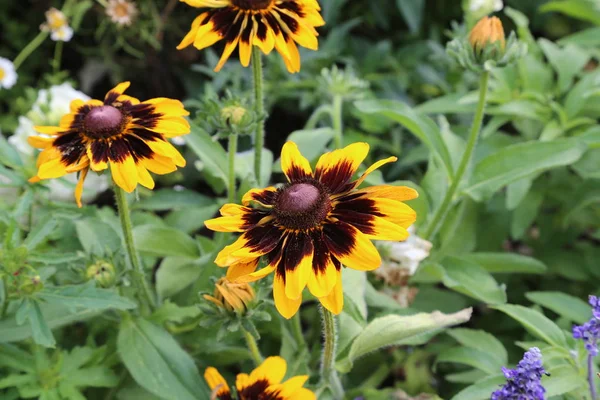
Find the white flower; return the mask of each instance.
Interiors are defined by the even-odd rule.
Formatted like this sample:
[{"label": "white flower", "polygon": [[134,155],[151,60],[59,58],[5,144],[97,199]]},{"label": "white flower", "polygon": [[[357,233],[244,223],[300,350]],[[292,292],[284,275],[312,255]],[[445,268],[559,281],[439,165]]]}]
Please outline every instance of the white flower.
[{"label": "white flower", "polygon": [[55,8],[51,8],[45,12],[46,19],[46,23],[42,24],[39,28],[43,31],[47,31],[51,32],[51,39],[54,41],[61,41],[66,42],[70,41],[73,35],[73,30],[69,25],[66,17],[63,12]]},{"label": "white flower", "polygon": [[[14,134],[8,140],[23,156],[32,158],[35,153],[34,149],[26,140],[31,136],[40,136],[33,127],[37,125],[58,125],[62,116],[70,112],[70,102],[77,99],[86,101],[90,99],[85,93],[75,90],[68,82],[38,91],[38,96],[30,111],[24,116],[19,117],[19,124]],[[44,182],[50,189],[50,199],[62,201],[74,201],[73,191],[77,182],[77,174],[69,174],[62,178],[49,180]],[[85,181],[83,196],[84,201],[91,201],[100,193],[108,189],[109,183],[106,175],[99,176],[94,173],[89,173]]]},{"label": "white flower", "polygon": [[125,0],[109,0],[106,9],[106,13],[111,19],[111,21],[118,25],[130,25],[135,17],[138,13],[136,5],[132,2]]},{"label": "white flower", "polygon": [[484,15],[502,10],[504,6],[503,0],[471,0],[469,7],[469,11],[476,13],[483,13]]},{"label": "white flower", "polygon": [[0,87],[7,89],[11,88],[16,83],[17,79],[17,74],[14,67],[13,63],[9,60],[5,58],[0,57]]},{"label": "white flower", "polygon": [[432,247],[432,243],[417,236],[414,232],[414,227],[410,226],[409,231],[411,234],[407,240],[403,242],[386,242],[382,243],[384,258],[379,269],[374,272],[388,283],[396,285],[404,285],[406,280],[415,273],[422,261],[428,257]]}]

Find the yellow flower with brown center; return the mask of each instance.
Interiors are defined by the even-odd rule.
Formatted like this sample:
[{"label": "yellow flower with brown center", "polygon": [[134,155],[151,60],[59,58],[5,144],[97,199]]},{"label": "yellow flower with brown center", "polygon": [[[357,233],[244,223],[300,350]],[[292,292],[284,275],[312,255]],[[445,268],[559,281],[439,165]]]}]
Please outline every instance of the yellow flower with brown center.
[{"label": "yellow flower with brown center", "polygon": [[191,45],[200,50],[210,46],[221,40],[225,40],[225,49],[214,71],[219,71],[231,55],[235,48],[239,46],[239,55],[242,66],[249,66],[253,46],[258,46],[265,54],[269,54],[274,48],[280,53],[290,73],[300,72],[300,56],[296,44],[312,50],[318,50],[318,33],[315,28],[325,24],[320,14],[320,7],[317,0],[180,0],[193,7],[210,9],[200,14],[193,22],[190,31],[176,48],[182,49]]},{"label": "yellow flower with brown center", "polygon": [[[290,318],[297,312],[302,300],[302,293],[305,287],[331,312],[339,314],[343,307],[342,266],[365,271],[377,269],[381,264],[381,258],[371,239],[401,241],[408,238],[407,228],[416,221],[416,212],[402,202],[419,196],[412,188],[383,185],[357,189],[369,174],[384,164],[396,161],[396,156],[376,162],[356,181],[351,180],[368,153],[368,143],[356,143],[323,155],[318,161],[314,172],[293,142],[287,142],[282,149],[281,166],[289,182],[279,188],[254,189],[245,194],[242,200],[244,206],[228,203],[220,209],[222,216],[205,222],[209,229],[222,232],[244,232],[236,242],[224,248],[217,256],[215,263],[222,267],[228,266],[227,276],[231,281],[246,282],[256,281],[275,271],[273,291],[276,308],[286,318]],[[256,272],[259,259],[264,256],[268,264]],[[247,207],[252,201],[258,208]]]},{"label": "yellow flower with brown center", "polygon": [[282,358],[278,356],[273,357],[269,357],[258,367],[249,374],[243,373],[238,374],[236,380],[236,387],[237,397],[234,397],[229,386],[223,377],[215,368],[211,367],[207,368],[204,375],[206,381],[213,392],[213,400],[231,400],[235,398],[241,400],[316,400],[315,394],[311,391],[303,387],[309,376],[295,376],[282,383],[282,381],[286,373],[287,367],[286,361]]},{"label": "yellow flower with brown center", "polygon": [[184,117],[189,114],[180,101],[166,98],[158,98],[141,102],[137,99],[122,93],[129,87],[130,82],[124,82],[109,91],[104,100],[73,100],[70,105],[70,113],[62,117],[59,126],[35,126],[36,131],[52,137],[31,136],[27,141],[34,147],[42,149],[37,161],[38,174],[29,180],[32,182],[61,177],[68,173],[79,172],[80,178],[75,190],[75,198],[80,208],[84,180],[89,170],[100,172],[109,168],[114,182],[126,191],[131,193],[139,184],[150,189],[154,188],[154,181],[149,172],[160,174],[166,174],[186,165],[185,159],[167,139],[190,133],[190,125]]},{"label": "yellow flower with brown center", "polygon": [[478,52],[485,48],[489,44],[499,43],[501,48],[504,49],[506,44],[505,34],[503,26],[500,20],[496,17],[488,17],[486,16],[477,23],[470,33],[469,37],[469,41],[474,49]]},{"label": "yellow flower with brown center", "polygon": [[206,295],[202,296],[206,299],[220,307],[232,312],[234,311],[240,314],[245,312],[248,308],[248,305],[255,299],[255,293],[252,287],[247,283],[237,283],[231,282],[225,278],[221,278],[216,282],[215,287],[214,296]]}]

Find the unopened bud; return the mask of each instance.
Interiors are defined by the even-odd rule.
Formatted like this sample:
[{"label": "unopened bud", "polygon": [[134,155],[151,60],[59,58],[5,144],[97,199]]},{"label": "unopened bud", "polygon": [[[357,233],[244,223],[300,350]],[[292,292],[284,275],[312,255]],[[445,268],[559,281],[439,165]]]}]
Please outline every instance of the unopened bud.
[{"label": "unopened bud", "polygon": [[225,123],[229,125],[237,125],[241,123],[244,116],[246,115],[247,111],[245,108],[238,106],[226,106],[221,111],[221,116]]},{"label": "unopened bud", "polygon": [[24,294],[30,295],[37,292],[43,288],[43,284],[39,275],[34,275],[36,276],[26,277],[24,281],[19,288],[19,291]]},{"label": "unopened bud", "polygon": [[469,36],[469,41],[476,52],[479,52],[486,48],[486,46],[499,44],[500,48],[504,51],[506,44],[506,40],[503,26],[500,20],[496,17],[488,17],[486,16],[479,21],[472,30]]},{"label": "unopened bud", "polygon": [[112,286],[114,282],[116,277],[115,273],[115,269],[113,265],[105,261],[99,261],[87,268],[86,275],[89,280],[93,279],[102,287],[108,287]]},{"label": "unopened bud", "polygon": [[247,283],[234,283],[229,281],[225,278],[221,278],[216,282],[215,287],[214,296],[206,295],[202,296],[219,307],[231,312],[235,312],[241,314],[247,311],[249,303],[253,301],[255,297],[255,293],[251,286]]}]

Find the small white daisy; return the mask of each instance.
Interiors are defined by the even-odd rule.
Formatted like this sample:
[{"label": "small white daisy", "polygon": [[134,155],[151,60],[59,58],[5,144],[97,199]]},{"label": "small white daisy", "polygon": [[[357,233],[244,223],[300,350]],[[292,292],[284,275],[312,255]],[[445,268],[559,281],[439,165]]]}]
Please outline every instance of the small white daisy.
[{"label": "small white daisy", "polygon": [[62,11],[61,11],[53,7],[45,12],[46,22],[40,26],[41,31],[51,32],[51,39],[54,41],[58,41],[69,42],[73,35],[73,29],[69,26],[67,18]]},{"label": "small white daisy", "polygon": [[16,83],[17,79],[17,74],[13,63],[9,60],[5,58],[0,57],[0,87],[7,89],[11,88]]},{"label": "small white daisy", "polygon": [[110,17],[112,22],[118,25],[125,26],[129,26],[132,22],[135,17],[138,13],[138,9],[134,3],[127,0],[109,0],[108,4],[106,8],[106,14]]}]

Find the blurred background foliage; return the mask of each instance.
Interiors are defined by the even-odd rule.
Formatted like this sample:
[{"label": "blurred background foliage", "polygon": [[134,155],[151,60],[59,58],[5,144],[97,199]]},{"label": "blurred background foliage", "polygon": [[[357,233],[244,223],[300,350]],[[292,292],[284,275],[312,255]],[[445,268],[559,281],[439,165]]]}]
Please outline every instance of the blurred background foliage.
[{"label": "blurred background foliage", "polygon": [[[500,16],[507,32],[514,30],[529,47],[529,54],[517,64],[492,73],[489,105],[470,180],[461,189],[461,199],[436,235],[428,238],[434,247],[414,276],[398,281],[358,274],[344,283],[349,299],[341,318],[340,369],[351,370],[346,381],[350,394],[370,399],[436,398],[463,400],[485,399],[502,381],[500,367],[515,363],[530,345],[541,347],[551,376],[546,379],[550,398],[583,399],[587,394],[582,346],[570,337],[571,325],[588,320],[587,294],[598,294],[600,247],[600,130],[597,125],[600,114],[600,4],[591,0],[507,0]],[[65,45],[59,72],[52,72],[55,43],[47,39],[18,69],[19,81],[12,90],[0,90],[0,128],[7,138],[17,130],[18,117],[30,111],[39,90],[68,80],[92,98],[99,98],[118,81],[132,80],[131,95],[141,98],[170,97],[183,99],[192,112],[193,130],[183,146],[189,167],[159,180],[161,188],[153,193],[140,189],[133,213],[136,240],[164,304],[152,320],[172,333],[199,366],[248,363],[248,354],[237,335],[215,343],[218,328],[197,325],[205,317],[196,306],[199,292],[212,292],[214,284],[209,278],[222,274],[213,264],[214,253],[230,239],[220,235],[209,237],[202,224],[222,205],[227,171],[225,149],[214,136],[223,124],[218,97],[234,92],[236,106],[248,103],[251,73],[232,60],[218,75],[211,70],[218,57],[216,50],[174,49],[195,15],[176,1],[138,0],[139,16],[130,27],[118,27],[107,19],[101,2],[79,0],[68,11],[75,37]],[[447,166],[423,140],[431,133],[441,138],[450,169],[460,158],[477,100],[477,76],[458,67],[444,51],[454,22],[472,24],[477,18],[469,0],[321,0],[325,21],[318,52],[302,52],[302,72],[291,77],[276,55],[266,61],[267,103],[267,171],[261,183],[278,173],[277,155],[285,141],[293,138],[312,161],[326,149],[333,135],[327,111],[336,95],[343,99],[344,141],[366,141],[372,146],[370,161],[396,154],[400,161],[370,179],[371,183],[412,181],[419,191],[417,233],[421,235],[448,187]],[[110,328],[120,311],[133,307],[123,298],[87,284],[86,267],[104,259],[119,266],[118,224],[110,193],[102,192],[82,210],[48,198],[48,190],[24,183],[33,169],[33,159],[18,154],[3,140],[0,144],[3,186],[16,192],[2,195],[1,232],[19,232],[14,242],[26,250],[3,252],[4,263],[26,261],[47,287],[38,289],[48,328],[58,327],[104,310],[113,310],[102,318],[53,333],[35,326],[35,306],[23,301],[22,321],[0,321],[0,344],[33,338],[40,345],[60,343],[59,349],[45,350],[27,341],[25,346],[3,345],[0,352],[0,375],[32,374],[47,387],[66,381],[61,396],[76,399],[80,389],[87,398],[147,398],[150,385],[137,377],[138,387],[127,377],[117,355],[117,340]],[[470,323],[436,336],[439,330],[369,355],[352,365],[350,356],[353,341],[374,317],[432,311],[454,312],[470,306],[475,308]],[[307,347],[297,347],[288,325],[267,323],[262,307],[254,316],[263,352],[298,360],[291,370],[301,373],[318,364],[320,333],[316,305],[301,309]],[[41,0],[3,0],[0,16],[0,56],[12,59],[38,34],[44,11],[60,2]],[[92,297],[105,298],[103,305],[82,303],[65,318],[57,295],[79,297],[60,287],[76,283]],[[237,172],[242,192],[256,184],[247,172],[252,166],[250,137],[242,137]],[[15,398],[15,388],[34,397],[45,390],[24,379],[0,380],[0,398]],[[39,209],[33,230],[22,219],[34,204]],[[140,322],[140,331],[159,340],[162,336]],[[91,383],[82,381],[79,375],[94,372],[99,378]],[[24,330],[22,322],[29,318],[33,328]]]}]

